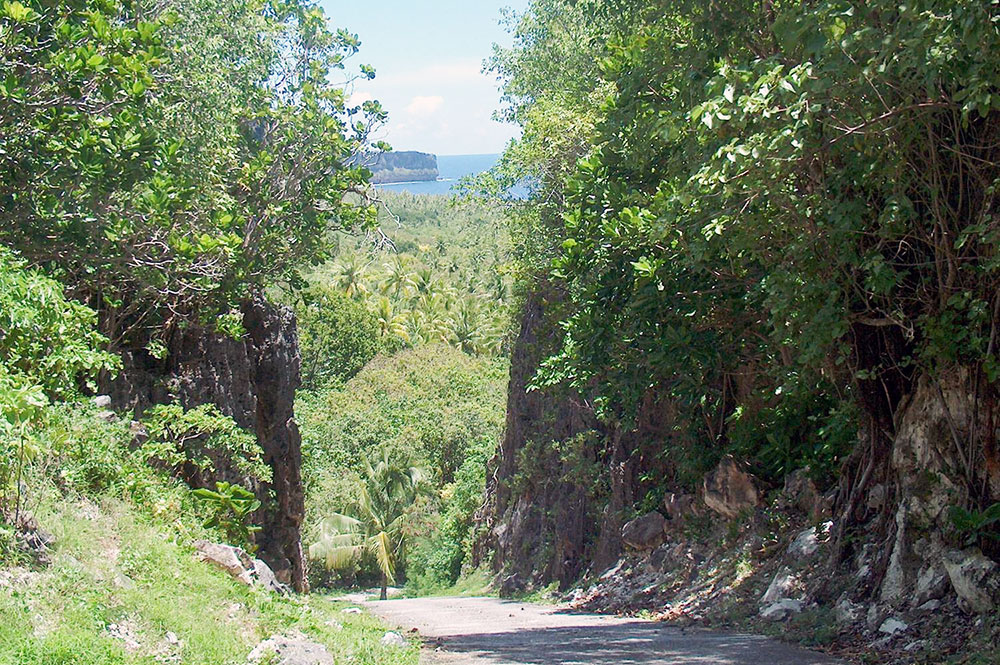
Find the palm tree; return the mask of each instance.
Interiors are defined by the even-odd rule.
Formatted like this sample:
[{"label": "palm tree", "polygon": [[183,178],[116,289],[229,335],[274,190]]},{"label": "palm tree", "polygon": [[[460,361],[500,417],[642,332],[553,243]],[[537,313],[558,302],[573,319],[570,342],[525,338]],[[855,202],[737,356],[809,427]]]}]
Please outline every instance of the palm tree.
[{"label": "palm tree", "polygon": [[395,583],[397,564],[404,554],[405,540],[404,527],[410,515],[410,510],[419,495],[426,491],[426,472],[414,466],[394,464],[385,452],[376,465],[367,465],[365,481],[361,486],[351,515],[334,513],[320,523],[320,539],[309,547],[310,558],[321,559],[328,570],[339,570],[353,565],[366,553],[373,555],[381,574],[381,599],[386,601],[388,583]]},{"label": "palm tree", "polygon": [[472,301],[464,301],[449,323],[450,342],[465,353],[475,356],[481,352],[483,339],[483,324],[479,310]]},{"label": "palm tree", "polygon": [[387,270],[387,274],[383,280],[381,286],[383,293],[391,293],[394,299],[398,300],[401,294],[405,295],[410,289],[415,287],[415,282],[406,265],[401,258],[397,256],[394,261],[384,263],[383,267]]},{"label": "palm tree", "polygon": [[439,286],[436,276],[432,268],[423,268],[417,272],[414,278],[414,284],[418,297],[423,296],[429,296],[437,293]]},{"label": "palm tree", "polygon": [[403,314],[397,313],[392,302],[387,296],[380,296],[376,301],[373,310],[378,323],[381,335],[388,338],[396,338],[400,340],[405,344],[410,344],[410,337],[407,331],[405,317]]},{"label": "palm tree", "polygon": [[364,295],[368,292],[368,288],[365,282],[365,275],[368,267],[355,255],[351,255],[348,259],[343,262],[338,264],[336,268],[336,278],[338,287],[343,290],[348,297],[357,298]]}]

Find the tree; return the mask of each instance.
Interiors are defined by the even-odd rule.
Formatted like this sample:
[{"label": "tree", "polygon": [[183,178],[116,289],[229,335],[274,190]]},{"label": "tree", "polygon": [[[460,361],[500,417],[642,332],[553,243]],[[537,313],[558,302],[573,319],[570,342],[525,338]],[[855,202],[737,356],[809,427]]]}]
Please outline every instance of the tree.
[{"label": "tree", "polygon": [[[349,108],[346,95],[334,78],[360,44],[348,31],[330,32],[322,11],[311,1],[170,0],[153,6],[125,1],[76,0],[65,2],[4,2],[0,14],[0,70],[5,72],[0,101],[0,242],[16,247],[30,263],[46,267],[101,313],[101,328],[115,343],[132,336],[140,343],[188,320],[209,320],[252,291],[282,280],[296,281],[299,268],[326,256],[331,230],[369,225],[375,217],[365,191],[366,169],[348,165],[350,156],[368,146],[367,131],[385,115],[376,102]],[[359,77],[374,74],[362,66]]]},{"label": "tree", "polygon": [[371,555],[375,560],[381,574],[381,600],[387,600],[387,584],[395,583],[398,565],[404,555],[406,540],[405,525],[411,514],[410,510],[420,494],[425,491],[426,472],[417,467],[394,463],[386,452],[376,464],[367,466],[364,482],[359,488],[352,514],[334,513],[321,522],[320,539],[309,547],[309,557],[322,560],[327,569],[338,570],[353,566],[365,554]]},{"label": "tree", "polygon": [[363,368],[379,351],[382,346],[379,320],[364,304],[330,288],[312,287],[300,293],[296,312],[299,335],[303,387],[309,390],[317,389],[331,381],[347,381]]}]

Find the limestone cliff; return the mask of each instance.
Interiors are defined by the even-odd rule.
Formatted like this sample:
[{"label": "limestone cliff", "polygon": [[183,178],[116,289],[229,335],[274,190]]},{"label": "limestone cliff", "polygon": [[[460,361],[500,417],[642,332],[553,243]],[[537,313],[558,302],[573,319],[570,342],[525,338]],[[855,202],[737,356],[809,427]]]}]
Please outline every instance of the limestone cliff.
[{"label": "limestone cliff", "polygon": [[[117,407],[132,410],[137,416],[150,405],[177,402],[188,408],[212,403],[242,427],[255,432],[273,476],[272,482],[254,488],[263,505],[256,518],[262,529],[257,536],[258,554],[274,571],[280,581],[300,591],[308,590],[299,528],[304,514],[304,495],[300,476],[301,462],[300,435],[294,418],[293,401],[299,382],[300,363],[295,318],[291,311],[256,296],[241,304],[246,333],[242,339],[232,339],[204,327],[194,325],[175,330],[168,344],[168,354],[162,361],[150,356],[145,350],[122,350],[124,366],[118,376],[103,387]],[[231,480],[237,472],[223,461],[216,466],[216,476],[196,480],[206,486],[213,486],[215,480]]]},{"label": "limestone cliff", "polygon": [[390,152],[367,156],[361,162],[372,171],[372,182],[379,184],[420,181],[434,181],[439,177],[439,173],[436,155],[413,151],[404,151],[400,152]]}]

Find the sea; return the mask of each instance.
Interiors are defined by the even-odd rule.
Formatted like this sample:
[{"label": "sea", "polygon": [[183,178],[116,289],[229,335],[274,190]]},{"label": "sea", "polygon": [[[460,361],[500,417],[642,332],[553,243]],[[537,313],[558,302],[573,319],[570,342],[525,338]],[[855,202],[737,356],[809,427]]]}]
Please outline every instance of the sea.
[{"label": "sea", "polygon": [[500,155],[496,154],[480,154],[476,155],[441,155],[437,157],[439,173],[439,178],[435,181],[409,182],[377,185],[377,187],[389,191],[404,191],[416,194],[444,195],[457,194],[458,190],[452,190],[462,178],[486,171],[493,167],[499,159]]}]

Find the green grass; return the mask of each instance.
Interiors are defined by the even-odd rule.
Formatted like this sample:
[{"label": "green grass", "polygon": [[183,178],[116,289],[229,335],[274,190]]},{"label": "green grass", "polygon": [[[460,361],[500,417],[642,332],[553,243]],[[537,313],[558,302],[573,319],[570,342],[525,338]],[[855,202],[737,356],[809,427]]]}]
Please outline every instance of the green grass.
[{"label": "green grass", "polygon": [[[382,646],[379,641],[387,628],[372,616],[341,613],[346,605],[321,596],[283,597],[245,587],[206,564],[195,560],[176,526],[163,525],[140,515],[123,502],[107,499],[97,511],[84,511],[81,503],[60,502],[38,512],[41,523],[58,537],[51,565],[39,570],[0,568],[0,665],[127,665],[169,662],[190,665],[244,664],[251,649],[261,640],[275,634],[298,631],[327,646],[337,663],[416,665],[418,652],[415,644],[406,650]],[[176,636],[176,643],[167,640],[168,632]]]}]

